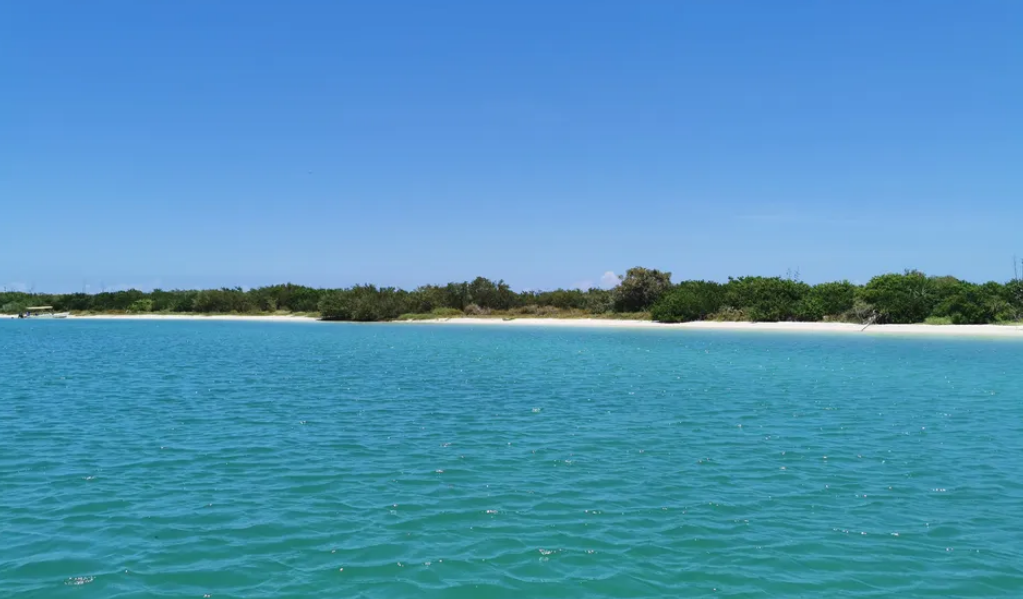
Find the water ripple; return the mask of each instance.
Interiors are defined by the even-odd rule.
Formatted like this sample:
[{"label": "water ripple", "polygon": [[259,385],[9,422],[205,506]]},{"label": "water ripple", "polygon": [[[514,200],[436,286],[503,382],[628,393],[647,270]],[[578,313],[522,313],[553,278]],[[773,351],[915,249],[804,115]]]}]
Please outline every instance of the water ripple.
[{"label": "water ripple", "polygon": [[274,323],[0,322],[0,596],[20,597],[560,597],[777,597],[1015,596],[1023,586],[1023,415],[1016,366],[1023,357],[1023,343],[989,341],[766,335],[664,331],[611,331],[332,325],[311,327]]}]

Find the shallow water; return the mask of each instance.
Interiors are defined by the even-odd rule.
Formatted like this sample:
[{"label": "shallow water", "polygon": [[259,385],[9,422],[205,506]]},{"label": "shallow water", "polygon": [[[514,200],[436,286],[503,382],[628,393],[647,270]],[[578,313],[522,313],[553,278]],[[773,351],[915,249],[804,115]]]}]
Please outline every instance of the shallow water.
[{"label": "shallow water", "polygon": [[0,597],[232,597],[265,598],[402,597],[1023,597],[1023,342],[671,331],[210,322],[16,322],[0,321]]}]

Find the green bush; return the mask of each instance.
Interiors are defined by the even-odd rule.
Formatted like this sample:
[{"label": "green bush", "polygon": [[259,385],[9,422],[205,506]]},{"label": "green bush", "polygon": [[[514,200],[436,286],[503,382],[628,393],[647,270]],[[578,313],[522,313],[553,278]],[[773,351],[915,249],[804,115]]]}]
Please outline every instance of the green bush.
[{"label": "green bush", "polygon": [[366,322],[392,320],[408,312],[407,307],[409,306],[408,293],[394,288],[378,288],[372,285],[358,285],[351,288],[332,291],[324,294],[319,303],[319,310],[324,320],[332,320]]},{"label": "green bush", "polygon": [[471,303],[464,308],[464,314],[468,316],[483,316],[490,315],[491,311],[490,308],[480,306],[474,303]]},{"label": "green bush", "polygon": [[837,320],[864,323],[901,323],[930,322],[979,323],[1019,321],[1023,316],[1023,280],[972,284],[949,276],[929,277],[917,271],[877,276],[862,288],[846,281],[827,282],[812,286],[786,278],[744,277],[731,279],[725,284],[703,281],[686,281],[672,286],[668,272],[637,267],[630,269],[615,289],[566,289],[514,292],[506,282],[478,277],[470,281],[421,286],[410,292],[366,285],[334,290],[318,289],[289,283],[245,290],[241,288],[142,291],[134,289],[96,293],[50,294],[0,290],[0,312],[14,313],[32,305],[53,305],[58,311],[247,313],[252,312],[275,312],[308,313],[319,309],[326,320],[391,320],[401,315],[441,318],[459,316],[466,313],[571,317],[651,318],[668,323],[704,319],[771,321],[800,320],[804,321]]},{"label": "green bush", "polygon": [[468,284],[468,292],[471,302],[486,310],[506,310],[513,307],[517,302],[517,295],[511,291],[510,286],[502,280],[495,282],[483,277],[478,277]]},{"label": "green bush", "polygon": [[138,299],[130,305],[127,311],[130,313],[147,313],[152,312],[154,303],[152,299]]},{"label": "green bush", "polygon": [[708,316],[708,320],[723,322],[736,322],[749,321],[750,319],[746,312],[740,309],[729,306],[723,306],[720,310]]},{"label": "green bush", "polygon": [[705,281],[685,281],[676,286],[662,296],[651,309],[651,315],[654,320],[660,322],[686,322],[706,319],[712,314],[720,310],[724,295],[722,286],[718,283]]},{"label": "green bush", "polygon": [[825,316],[838,316],[852,309],[855,301],[856,286],[848,281],[822,283],[814,286],[809,290],[808,297],[815,307],[820,310],[821,319]]},{"label": "green bush", "polygon": [[922,273],[915,271],[908,271],[903,274],[887,274],[873,277],[862,290],[860,294],[863,301],[873,306],[878,315],[878,323],[921,323],[931,314],[937,304],[937,296],[933,282]]},{"label": "green bush", "polygon": [[980,286],[962,282],[955,291],[948,295],[934,308],[932,316],[948,318],[954,324],[987,324],[996,320],[996,311],[999,306],[988,297]]},{"label": "green bush", "polygon": [[641,312],[647,310],[656,303],[661,296],[672,288],[671,281],[671,273],[639,267],[629,269],[618,285],[611,292],[614,312]]},{"label": "green bush", "polygon": [[796,320],[799,315],[799,306],[808,293],[810,288],[807,284],[798,281],[776,277],[742,277],[737,279],[732,277],[725,286],[724,304],[745,313],[750,320],[763,322]]},{"label": "green bush", "polygon": [[240,288],[223,288],[198,291],[192,299],[192,310],[201,313],[243,313],[253,311],[255,307],[249,295]]},{"label": "green bush", "polygon": [[583,305],[583,309],[595,314],[604,314],[613,312],[614,308],[614,300],[610,291],[605,289],[591,288],[586,292],[586,296]]},{"label": "green bush", "polygon": [[794,320],[802,322],[817,322],[823,320],[827,314],[824,301],[822,299],[811,294],[807,294],[800,300],[795,307],[794,314]]},{"label": "green bush", "polygon": [[12,301],[4,304],[0,307],[0,313],[7,314],[18,314],[23,313],[28,305],[28,302],[16,302]]},{"label": "green bush", "polygon": [[449,296],[444,288],[432,285],[427,285],[416,288],[409,295],[409,307],[414,313],[421,314],[431,313],[439,309],[454,309],[459,312],[458,308],[453,308],[447,304]]},{"label": "green bush", "polygon": [[552,291],[530,292],[524,292],[519,305],[550,306],[563,310],[580,309],[585,309],[587,306],[587,292],[577,289],[560,289]]}]

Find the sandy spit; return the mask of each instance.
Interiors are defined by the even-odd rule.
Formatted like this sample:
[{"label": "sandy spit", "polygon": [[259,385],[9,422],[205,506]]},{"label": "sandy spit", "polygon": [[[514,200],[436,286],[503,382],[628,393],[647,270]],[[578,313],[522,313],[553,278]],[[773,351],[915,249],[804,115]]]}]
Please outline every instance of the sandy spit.
[{"label": "sandy spit", "polygon": [[[707,321],[675,324],[658,323],[649,321],[581,318],[577,319],[537,318],[466,318],[396,321],[396,323],[408,326],[450,325],[455,326],[490,326],[572,328],[645,329],[720,331],[747,331],[813,333],[840,333],[870,335],[920,335],[937,336],[1023,338],[1023,326],[997,325],[874,325],[866,327],[862,325],[842,323],[808,323],[790,322],[764,323]],[[311,323],[319,322],[317,318],[306,316],[272,315],[212,315],[140,314],[136,315],[103,315],[71,316],[77,320],[164,320],[219,321],[305,322]]]},{"label": "sandy spit", "polygon": [[155,314],[125,314],[123,315],[93,315],[73,316],[69,317],[76,320],[178,320],[201,321],[250,321],[273,322],[319,322],[316,318],[305,316],[275,315],[211,315],[207,316],[197,315]]},{"label": "sandy spit", "polygon": [[602,319],[568,319],[518,318],[510,320],[483,318],[454,318],[446,319],[411,321],[400,321],[408,325],[425,324],[436,324],[488,326],[530,326],[608,328],[702,330],[822,333],[837,333],[883,335],[887,334],[906,335],[962,336],[987,337],[1017,337],[1023,339],[1023,327],[1000,325],[874,325],[866,327],[857,324],[780,322],[775,323],[725,322],[706,321],[676,324],[657,323],[649,321]]}]

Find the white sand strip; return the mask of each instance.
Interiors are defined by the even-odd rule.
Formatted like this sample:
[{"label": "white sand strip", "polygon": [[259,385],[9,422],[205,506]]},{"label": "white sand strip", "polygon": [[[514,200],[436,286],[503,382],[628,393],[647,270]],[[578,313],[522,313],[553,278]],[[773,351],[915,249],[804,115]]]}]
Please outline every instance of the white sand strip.
[{"label": "white sand strip", "polygon": [[753,331],[820,333],[849,333],[879,335],[887,334],[906,335],[969,336],[994,337],[1018,337],[1023,339],[1023,327],[1006,325],[928,325],[924,324],[902,325],[874,325],[864,328],[864,325],[841,323],[812,323],[790,322],[765,323],[705,321],[676,324],[657,323],[649,321],[601,319],[518,318],[507,320],[497,318],[453,318],[436,320],[400,321],[409,324],[440,324],[488,326],[492,325],[521,326],[657,329]]},{"label": "white sand strip", "polygon": [[200,315],[158,314],[125,314],[123,315],[94,315],[72,316],[71,318],[78,320],[176,320],[199,321],[250,321],[273,322],[318,322],[317,318],[306,316],[276,315],[210,315],[206,316]]},{"label": "white sand strip", "polygon": [[[396,321],[405,325],[507,326],[557,327],[678,330],[791,332],[810,333],[840,333],[874,335],[914,335],[1023,338],[1023,326],[1007,325],[872,325],[865,328],[860,324],[781,322],[774,323],[726,322],[706,321],[676,324],[657,323],[649,321],[584,318],[486,318],[457,317],[441,319]],[[272,315],[212,315],[140,314],[136,315],[103,315],[73,316],[72,319],[217,321],[306,322],[318,322],[317,318],[306,316]]]}]

